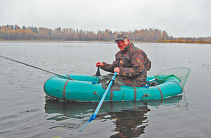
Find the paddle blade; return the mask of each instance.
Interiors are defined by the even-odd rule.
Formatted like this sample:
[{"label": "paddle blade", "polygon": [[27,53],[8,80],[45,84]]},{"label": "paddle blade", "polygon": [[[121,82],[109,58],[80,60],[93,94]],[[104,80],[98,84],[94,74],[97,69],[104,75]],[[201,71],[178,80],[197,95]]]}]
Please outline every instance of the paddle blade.
[{"label": "paddle blade", "polygon": [[97,115],[95,114],[93,114],[88,121],[89,122],[90,122],[95,119]]},{"label": "paddle blade", "polygon": [[86,128],[89,124],[91,122],[88,122],[82,126],[78,131],[81,132],[85,129],[83,128]]},{"label": "paddle blade", "polygon": [[89,124],[89,123],[95,119],[97,115],[95,114],[93,114],[90,118],[87,123],[82,126],[78,131],[81,132],[85,129],[83,128],[86,128]]}]

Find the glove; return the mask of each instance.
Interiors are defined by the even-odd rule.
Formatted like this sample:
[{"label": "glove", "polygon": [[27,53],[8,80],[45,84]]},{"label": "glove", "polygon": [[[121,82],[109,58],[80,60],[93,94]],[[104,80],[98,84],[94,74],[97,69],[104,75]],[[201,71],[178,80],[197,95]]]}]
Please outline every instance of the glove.
[{"label": "glove", "polygon": [[97,62],[96,65],[96,67],[99,67],[103,66],[103,63],[99,62]]}]

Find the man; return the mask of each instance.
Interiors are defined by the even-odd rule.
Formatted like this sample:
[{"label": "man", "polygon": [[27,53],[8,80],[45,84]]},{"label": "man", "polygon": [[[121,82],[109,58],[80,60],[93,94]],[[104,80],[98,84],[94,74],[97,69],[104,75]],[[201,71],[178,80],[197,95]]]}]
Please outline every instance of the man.
[{"label": "man", "polygon": [[[134,46],[134,44],[129,42],[129,39],[128,39],[126,34],[124,33],[119,33],[116,37],[115,41],[118,46],[120,50],[117,52],[115,56],[116,60],[111,64],[109,64],[105,62],[97,62],[96,65],[98,67],[102,67],[100,68],[106,71],[114,73],[115,72],[117,72],[119,74],[116,78],[115,81],[118,82],[117,84],[129,86],[138,87],[144,87],[146,84],[147,75],[147,71],[151,68],[151,62],[147,57],[147,56],[144,51]],[[110,78],[105,76],[104,76],[103,79]]]}]

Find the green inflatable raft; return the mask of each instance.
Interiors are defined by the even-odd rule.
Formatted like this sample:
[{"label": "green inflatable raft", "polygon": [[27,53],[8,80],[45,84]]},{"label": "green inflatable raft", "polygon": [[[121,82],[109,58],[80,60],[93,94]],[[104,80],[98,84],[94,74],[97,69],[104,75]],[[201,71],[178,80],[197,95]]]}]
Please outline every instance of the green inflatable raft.
[{"label": "green inflatable raft", "polygon": [[[106,97],[105,96],[105,101],[136,101],[145,100],[164,99],[181,94],[182,94],[185,83],[190,72],[190,69],[182,67],[180,68],[175,68],[166,70],[161,72],[154,76],[148,76],[147,79],[148,83],[146,87],[132,87],[126,86],[112,85]],[[101,76],[78,75],[72,74],[68,74],[66,75],[62,75],[58,76],[56,75],[50,76],[47,80],[44,85],[44,91],[48,96],[64,100],[75,102],[96,102],[100,101],[108,85],[106,84],[100,83]],[[152,80],[157,82],[158,85],[154,86],[149,86]]]}]

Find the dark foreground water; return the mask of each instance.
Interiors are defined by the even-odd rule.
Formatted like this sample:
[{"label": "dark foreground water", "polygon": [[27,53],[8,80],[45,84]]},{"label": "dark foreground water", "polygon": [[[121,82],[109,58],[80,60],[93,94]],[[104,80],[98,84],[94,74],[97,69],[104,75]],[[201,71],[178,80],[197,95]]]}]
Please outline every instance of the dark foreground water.
[{"label": "dark foreground water", "polygon": [[[145,102],[140,101],[136,102],[111,102],[104,103],[96,119],[90,123],[88,127],[81,132],[78,132],[79,128],[84,125],[92,114],[93,114],[98,103],[67,103],[61,102],[47,98],[43,90],[43,85],[46,79],[51,75],[36,69],[1,58],[0,61],[0,138],[26,138],[30,137],[37,138],[73,138],[71,137],[82,138],[110,138],[140,137],[147,138],[208,138],[211,134],[211,112],[210,108],[211,90],[211,45],[207,44],[179,44],[145,43],[135,43],[136,46],[144,50],[152,62],[152,67],[147,75],[154,75],[163,70],[178,67],[189,67],[192,71],[186,83],[184,95],[171,98],[161,101],[160,100]],[[4,56],[47,70],[60,74],[79,74],[94,75],[97,69],[94,64],[99,61],[113,62],[114,56],[118,49],[113,42],[17,42],[12,42],[0,42],[0,55]],[[101,74],[106,74],[106,72],[101,71]]]}]

